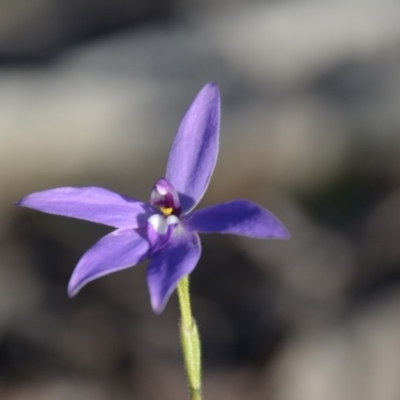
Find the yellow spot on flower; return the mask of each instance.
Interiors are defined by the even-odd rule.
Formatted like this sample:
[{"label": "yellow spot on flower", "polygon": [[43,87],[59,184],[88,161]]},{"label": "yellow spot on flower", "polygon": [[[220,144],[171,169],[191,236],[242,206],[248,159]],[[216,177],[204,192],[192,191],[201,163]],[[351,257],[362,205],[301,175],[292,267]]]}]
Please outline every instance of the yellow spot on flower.
[{"label": "yellow spot on flower", "polygon": [[171,214],[173,210],[173,208],[160,207],[160,210],[164,216],[168,216],[171,215]]}]

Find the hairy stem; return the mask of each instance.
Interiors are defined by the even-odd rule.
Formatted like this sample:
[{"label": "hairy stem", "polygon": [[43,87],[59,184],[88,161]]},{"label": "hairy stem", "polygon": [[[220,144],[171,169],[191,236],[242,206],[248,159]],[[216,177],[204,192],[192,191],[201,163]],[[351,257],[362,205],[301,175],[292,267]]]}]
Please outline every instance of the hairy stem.
[{"label": "hairy stem", "polygon": [[180,309],[181,313],[180,330],[181,343],[182,347],[185,365],[191,400],[201,400],[201,353],[200,340],[197,325],[192,315],[190,302],[189,287],[189,279],[187,275],[180,282],[177,287]]}]

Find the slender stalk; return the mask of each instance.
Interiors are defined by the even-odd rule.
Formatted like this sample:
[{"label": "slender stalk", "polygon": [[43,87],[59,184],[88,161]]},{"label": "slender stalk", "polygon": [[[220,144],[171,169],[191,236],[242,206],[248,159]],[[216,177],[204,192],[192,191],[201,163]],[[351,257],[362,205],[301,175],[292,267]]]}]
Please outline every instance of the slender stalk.
[{"label": "slender stalk", "polygon": [[200,340],[197,325],[192,315],[190,302],[189,287],[189,279],[186,275],[179,283],[177,289],[181,314],[180,329],[181,342],[185,365],[191,400],[201,400],[201,355]]}]

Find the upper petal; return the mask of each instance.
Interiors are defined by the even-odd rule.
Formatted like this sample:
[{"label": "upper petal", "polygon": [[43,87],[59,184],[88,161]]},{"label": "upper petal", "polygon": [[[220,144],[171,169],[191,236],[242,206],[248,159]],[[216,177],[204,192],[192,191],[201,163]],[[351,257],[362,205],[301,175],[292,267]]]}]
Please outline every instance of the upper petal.
[{"label": "upper petal", "polygon": [[100,277],[135,265],[147,257],[149,246],[145,234],[144,229],[137,230],[127,229],[118,229],[105,236],[101,239],[82,256],[75,269],[71,277],[68,287],[68,293],[71,297],[77,294],[80,289],[89,282]]},{"label": "upper petal", "polygon": [[99,187],[61,187],[42,191],[31,194],[19,201],[16,205],[30,208],[48,213],[81,219],[103,224],[119,228],[136,228],[145,225],[149,216],[155,212],[152,207],[144,203]]},{"label": "upper petal", "polygon": [[201,252],[201,246],[199,236],[195,233],[185,232],[181,227],[177,227],[173,233],[167,245],[152,258],[148,266],[147,275],[147,281],[150,294],[152,307],[155,313],[160,314],[165,306],[170,296],[181,279],[192,272],[198,262]]},{"label": "upper petal", "polygon": [[207,187],[216,163],[218,153],[219,141],[220,111],[220,99],[218,87],[214,83],[209,83],[200,91],[184,116],[179,127],[171,149],[167,166],[166,179],[173,185],[180,195],[182,206],[182,214],[190,211],[201,199]]},{"label": "upper petal", "polygon": [[184,217],[183,224],[187,230],[205,233],[228,233],[241,235],[256,238],[269,239],[267,238],[282,239],[288,239],[290,235],[282,223],[272,214],[257,204],[244,200],[234,200],[232,201],[205,208],[190,214]]}]

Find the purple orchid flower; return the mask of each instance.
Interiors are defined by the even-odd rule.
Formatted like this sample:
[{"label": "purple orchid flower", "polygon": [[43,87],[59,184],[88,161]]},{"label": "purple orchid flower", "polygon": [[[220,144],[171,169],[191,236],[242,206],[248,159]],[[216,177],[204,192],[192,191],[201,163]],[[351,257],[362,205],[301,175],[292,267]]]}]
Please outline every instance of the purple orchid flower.
[{"label": "purple orchid flower", "polygon": [[285,227],[269,212],[258,205],[245,200],[235,200],[192,212],[206,190],[216,163],[219,145],[220,107],[220,97],[217,85],[209,83],[199,93],[184,116],[170,151],[165,178],[160,178],[155,184],[151,192],[149,204],[97,187],[64,187],[41,191],[29,195],[16,204],[48,213],[82,219],[118,228],[102,238],[82,256],[72,275],[68,287],[68,294],[72,297],[87,283],[102,276],[133,266],[145,259],[150,259],[147,272],[147,281],[154,313],[161,313],[180,280],[194,270],[201,253],[201,245],[198,233],[228,233],[263,239],[288,239],[289,234]]}]

